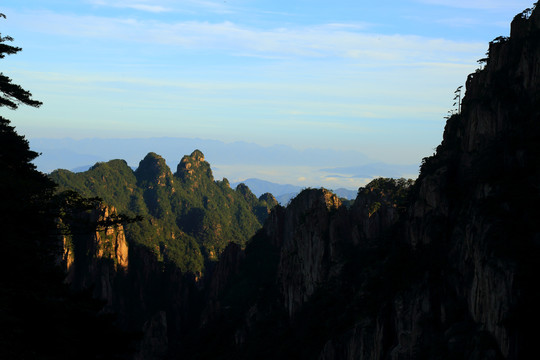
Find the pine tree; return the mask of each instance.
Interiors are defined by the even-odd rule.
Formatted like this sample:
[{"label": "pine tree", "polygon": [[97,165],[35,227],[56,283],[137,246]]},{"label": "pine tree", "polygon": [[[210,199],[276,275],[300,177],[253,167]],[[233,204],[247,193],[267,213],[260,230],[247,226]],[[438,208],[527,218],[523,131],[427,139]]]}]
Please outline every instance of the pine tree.
[{"label": "pine tree", "polygon": [[[11,79],[0,72],[0,107],[5,106],[13,110],[17,109],[20,104],[28,105],[34,107],[38,107],[43,104],[39,101],[33,100],[31,93],[25,90],[19,85],[13,84]],[[15,39],[9,36],[2,36],[0,32],[0,59],[4,59],[6,55],[11,55],[20,52],[22,48],[7,44],[7,42],[11,42]],[[4,14],[0,13],[0,18],[7,18]]]}]

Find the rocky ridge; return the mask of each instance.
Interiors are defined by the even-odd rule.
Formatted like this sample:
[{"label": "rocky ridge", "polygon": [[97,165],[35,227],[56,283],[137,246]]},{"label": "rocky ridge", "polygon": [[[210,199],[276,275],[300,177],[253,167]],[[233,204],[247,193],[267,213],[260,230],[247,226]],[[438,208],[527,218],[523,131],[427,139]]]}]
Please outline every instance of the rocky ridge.
[{"label": "rocky ridge", "polygon": [[177,171],[174,175],[162,157],[154,153],[150,153],[141,161],[136,171],[131,170],[123,160],[114,160],[94,165],[89,171],[81,173],[73,173],[66,170],[56,170],[49,176],[60,185],[60,190],[73,190],[87,197],[99,197],[122,213],[132,216],[139,215],[143,216],[143,221],[127,225],[125,231],[129,242],[145,246],[157,254],[158,258],[167,261],[173,262],[184,272],[189,271],[201,274],[204,270],[208,261],[214,261],[229,242],[236,242],[242,245],[261,227],[271,208],[277,203],[270,194],[265,194],[258,200],[247,187],[241,186],[235,190],[231,189],[227,179],[215,181],[209,164],[198,149],[183,157],[177,167]]}]

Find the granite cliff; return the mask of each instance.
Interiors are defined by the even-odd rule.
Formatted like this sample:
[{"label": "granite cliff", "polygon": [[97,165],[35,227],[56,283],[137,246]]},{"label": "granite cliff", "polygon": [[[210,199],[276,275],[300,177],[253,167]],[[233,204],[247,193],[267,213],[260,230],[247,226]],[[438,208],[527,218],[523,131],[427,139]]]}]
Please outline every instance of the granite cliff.
[{"label": "granite cliff", "polygon": [[74,292],[91,291],[93,297],[104,304],[101,312],[115,315],[117,325],[125,331],[136,334],[140,334],[138,347],[134,353],[134,359],[160,359],[178,347],[182,339],[193,325],[192,313],[197,313],[201,296],[197,277],[192,273],[184,273],[172,263],[162,261],[147,247],[126,240],[124,222],[113,207],[103,204],[99,199],[83,200],[86,206],[72,206],[69,212],[63,213],[57,224],[62,231],[61,241],[63,250],[60,262],[66,274],[65,281]]},{"label": "granite cliff", "polygon": [[65,230],[61,238],[63,253],[60,261],[67,275],[65,280],[74,290],[79,291],[87,289],[93,289],[93,297],[105,301],[109,311],[113,304],[113,291],[115,279],[118,273],[124,273],[128,267],[128,247],[123,226],[119,223],[108,226],[100,225],[115,216],[116,209],[95,201],[90,208],[82,209],[73,209],[69,215],[64,214],[60,226]]}]

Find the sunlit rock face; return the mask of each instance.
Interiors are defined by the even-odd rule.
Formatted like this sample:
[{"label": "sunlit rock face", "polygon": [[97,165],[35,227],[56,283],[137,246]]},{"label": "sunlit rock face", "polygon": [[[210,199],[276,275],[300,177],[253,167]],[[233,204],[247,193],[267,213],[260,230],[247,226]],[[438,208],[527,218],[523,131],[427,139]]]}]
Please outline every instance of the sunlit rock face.
[{"label": "sunlit rock face", "polygon": [[120,223],[109,226],[98,225],[110,220],[110,215],[116,213],[115,208],[98,203],[93,209],[79,211],[70,215],[69,230],[69,235],[62,236],[63,250],[63,256],[62,263],[66,271],[66,282],[77,290],[93,289],[93,296],[106,302],[110,308],[113,302],[113,288],[117,273],[123,273],[127,271],[129,263],[128,256],[128,247],[123,227]]}]

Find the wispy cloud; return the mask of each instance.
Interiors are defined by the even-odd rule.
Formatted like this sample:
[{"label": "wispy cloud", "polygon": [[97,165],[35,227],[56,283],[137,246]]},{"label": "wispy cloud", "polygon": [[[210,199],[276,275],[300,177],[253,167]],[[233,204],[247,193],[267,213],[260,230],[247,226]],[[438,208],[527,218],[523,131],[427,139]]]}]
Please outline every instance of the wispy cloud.
[{"label": "wispy cloud", "polygon": [[402,62],[433,61],[443,58],[465,61],[471,61],[470,54],[477,54],[485,49],[485,44],[436,39],[409,35],[385,35],[362,32],[362,25],[356,24],[338,23],[265,29],[244,26],[228,21],[217,22],[197,21],[189,21],[169,23],[152,20],[147,20],[90,16],[76,16],[51,13],[33,13],[22,15],[18,21],[25,22],[37,31],[75,37],[86,37],[169,46],[178,50],[190,50],[215,51],[225,55],[252,56],[271,58],[323,58],[328,57],[354,59],[359,62]]},{"label": "wispy cloud", "polygon": [[449,7],[469,9],[500,10],[503,11],[513,10],[521,8],[525,9],[526,8],[532,6],[532,0],[514,0],[510,1],[506,0],[417,0],[418,2],[426,4],[446,6]]},{"label": "wispy cloud", "polygon": [[226,1],[220,1],[198,0],[189,0],[188,2],[200,8],[203,8],[209,11],[217,13],[224,14],[232,13],[234,12],[231,7],[230,7]]},{"label": "wispy cloud", "polygon": [[155,13],[172,12],[193,12],[200,11],[221,14],[229,14],[234,12],[233,8],[228,3],[224,1],[194,0],[179,1],[167,0],[87,0],[92,4],[97,6],[139,10],[142,11]]},{"label": "wispy cloud", "polygon": [[109,7],[129,9],[133,9],[147,12],[158,13],[169,12],[173,10],[172,8],[159,5],[155,5],[155,1],[150,2],[146,1],[128,0],[129,1],[117,0],[118,1],[91,0],[90,3],[94,5]]}]

